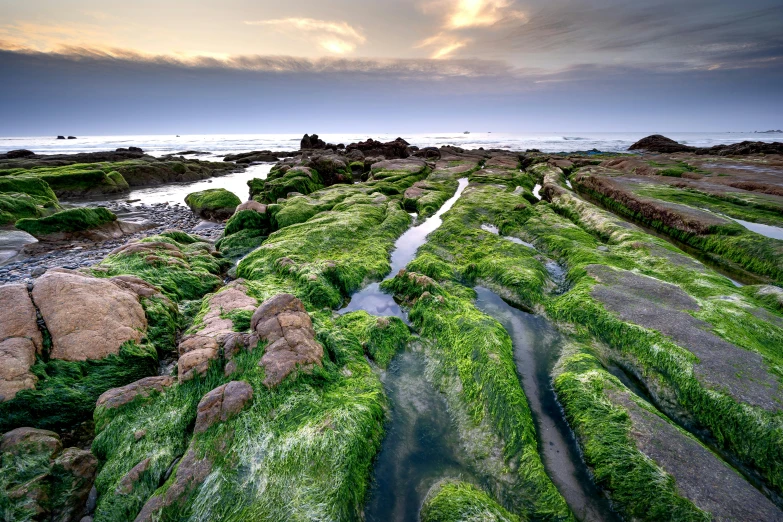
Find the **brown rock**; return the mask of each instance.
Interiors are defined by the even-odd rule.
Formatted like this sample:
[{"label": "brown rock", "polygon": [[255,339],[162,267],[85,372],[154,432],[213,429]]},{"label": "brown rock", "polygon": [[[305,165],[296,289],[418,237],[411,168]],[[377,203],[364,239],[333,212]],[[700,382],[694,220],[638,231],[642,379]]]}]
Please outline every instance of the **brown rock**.
[{"label": "brown rock", "polygon": [[265,368],[265,377],[264,384],[270,387],[276,385],[297,368],[310,369],[316,364],[321,365],[323,356],[323,348],[316,340],[311,320],[301,301],[291,294],[279,294],[263,302],[252,316],[251,327],[260,339],[270,342],[259,364]]},{"label": "brown rock", "polygon": [[174,378],[170,376],[155,376],[144,378],[122,387],[110,389],[103,393],[97,400],[96,407],[115,408],[128,403],[135,399],[137,396],[148,397],[152,391],[163,392],[174,383]]},{"label": "brown rock", "polygon": [[197,375],[203,375],[207,371],[210,361],[217,358],[219,354],[218,350],[213,348],[203,348],[188,352],[181,356],[178,361],[178,379],[180,383],[191,379]]},{"label": "brown rock", "polygon": [[38,307],[52,337],[51,358],[75,361],[103,358],[111,354],[117,354],[122,344],[128,341],[140,342],[147,327],[146,316],[136,293],[129,291],[112,281],[88,276],[80,273],[66,270],[49,270],[37,280],[32,293],[34,302]]},{"label": "brown rock", "polygon": [[115,492],[117,494],[130,494],[133,490],[136,483],[138,483],[143,473],[148,470],[151,463],[151,458],[148,457],[137,464],[120,480]]},{"label": "brown rock", "polygon": [[681,144],[662,135],[651,135],[640,140],[630,146],[628,150],[646,150],[652,152],[668,153],[681,152],[688,152],[696,150],[695,147],[691,147]]},{"label": "brown rock", "polygon": [[8,452],[17,455],[29,453],[33,453],[46,452],[51,458],[62,450],[62,444],[58,435],[54,432],[40,429],[25,427],[21,427],[5,433],[0,440],[0,453]]},{"label": "brown rock", "polygon": [[212,462],[207,459],[199,459],[193,449],[189,449],[178,466],[173,484],[161,495],[151,497],[143,507],[134,522],[150,522],[159,518],[155,516],[160,510],[177,502],[192,489],[202,483],[212,470]]},{"label": "brown rock", "polygon": [[252,210],[264,215],[267,211],[267,205],[261,203],[254,200],[250,200],[241,204],[237,207],[235,212],[237,213],[243,210]]},{"label": "brown rock", "polygon": [[0,286],[0,310],[2,310],[2,321],[0,321],[0,402],[13,399],[20,390],[33,388],[38,380],[29,370],[35,362],[36,351],[40,351],[42,346],[42,336],[36,322],[36,311],[30,298],[25,285],[15,284]]},{"label": "brown rock", "polygon": [[197,417],[193,433],[202,433],[218,421],[225,421],[237,414],[243,409],[246,403],[252,399],[253,393],[252,387],[246,381],[233,381],[214,389],[206,394],[199,403]]},{"label": "brown rock", "polygon": [[57,457],[52,468],[51,476],[53,483],[52,489],[58,493],[52,500],[52,521],[65,522],[78,519],[84,512],[85,505],[94,481],[98,466],[98,459],[89,451],[76,448],[67,448]]}]

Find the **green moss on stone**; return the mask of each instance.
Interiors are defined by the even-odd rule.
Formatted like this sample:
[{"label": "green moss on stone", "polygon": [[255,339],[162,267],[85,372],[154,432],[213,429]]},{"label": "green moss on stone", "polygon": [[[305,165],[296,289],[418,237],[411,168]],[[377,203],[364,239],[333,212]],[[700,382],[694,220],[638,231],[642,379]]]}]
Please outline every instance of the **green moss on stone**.
[{"label": "green moss on stone", "polygon": [[84,231],[99,227],[115,221],[117,217],[114,213],[103,207],[92,208],[86,207],[80,207],[60,211],[49,216],[38,218],[26,218],[16,221],[16,227],[37,237],[51,234]]},{"label": "green moss on stone", "polygon": [[379,317],[373,316],[364,311],[358,311],[340,316],[336,322],[338,326],[349,329],[359,340],[367,353],[381,368],[386,368],[396,354],[404,349],[410,338],[410,333],[408,328],[402,320],[396,317]]},{"label": "green moss on stone", "polygon": [[448,481],[437,485],[429,493],[423,504],[420,515],[421,522],[518,522],[525,520],[509,512],[492,499],[488,494],[472,484]]}]

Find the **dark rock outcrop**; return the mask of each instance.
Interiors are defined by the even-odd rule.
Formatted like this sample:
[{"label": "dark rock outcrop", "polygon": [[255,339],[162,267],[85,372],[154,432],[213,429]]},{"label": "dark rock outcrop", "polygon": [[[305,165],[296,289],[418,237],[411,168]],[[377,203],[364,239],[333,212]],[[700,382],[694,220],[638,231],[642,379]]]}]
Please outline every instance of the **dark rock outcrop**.
[{"label": "dark rock outcrop", "polygon": [[346,148],[347,153],[353,150],[358,150],[364,153],[365,156],[383,156],[387,159],[399,159],[406,158],[412,154],[409,148],[409,143],[399,137],[392,141],[384,143],[373,139],[368,139],[362,142],[349,144]]},{"label": "dark rock outcrop", "polygon": [[305,134],[300,142],[300,149],[324,149],[327,145],[324,141],[319,138],[317,134],[313,134],[311,135]]},{"label": "dark rock outcrop", "polygon": [[256,162],[277,162],[279,158],[279,155],[268,150],[261,151],[253,151],[236,154],[231,154],[224,157],[224,161],[232,161],[238,164],[248,164]]},{"label": "dark rock outcrop", "polygon": [[631,145],[628,150],[645,150],[651,152],[667,153],[682,152],[693,152],[697,148],[684,145],[662,135],[652,135],[644,138]]}]

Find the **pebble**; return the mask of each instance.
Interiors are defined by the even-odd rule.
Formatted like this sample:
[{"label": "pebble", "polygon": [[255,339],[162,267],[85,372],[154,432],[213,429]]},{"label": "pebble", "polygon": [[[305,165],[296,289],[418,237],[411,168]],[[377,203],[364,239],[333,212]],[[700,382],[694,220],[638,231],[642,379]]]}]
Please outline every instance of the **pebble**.
[{"label": "pebble", "polygon": [[97,243],[89,242],[80,242],[67,245],[58,245],[58,249],[25,256],[23,251],[21,258],[0,267],[0,284],[22,281],[41,276],[50,268],[60,267],[72,269],[91,266],[99,262],[114,249],[136,239],[157,234],[169,229],[176,229],[196,234],[211,241],[217,241],[223,233],[224,224],[206,224],[187,207],[178,204],[172,205],[167,203],[134,205],[124,202],[107,202],[99,204],[118,214],[119,219],[146,220],[155,224],[155,228],[146,230],[120,238]]}]

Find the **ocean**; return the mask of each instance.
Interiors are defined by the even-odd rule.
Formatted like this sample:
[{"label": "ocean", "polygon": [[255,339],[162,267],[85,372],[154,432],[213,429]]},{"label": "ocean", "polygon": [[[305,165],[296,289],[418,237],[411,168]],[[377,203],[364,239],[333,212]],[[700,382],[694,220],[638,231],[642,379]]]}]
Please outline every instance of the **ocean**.
[{"label": "ocean", "polygon": [[[421,147],[430,146],[454,145],[465,148],[498,148],[512,150],[538,149],[544,152],[570,152],[595,149],[607,152],[625,151],[633,143],[650,134],[661,134],[688,145],[705,147],[748,140],[755,141],[783,141],[783,133],[726,132],[714,133],[684,133],[652,131],[648,132],[610,133],[550,133],[528,134],[479,132],[431,133],[402,135],[392,134],[323,134],[318,136],[327,142],[347,144],[372,138],[382,141],[390,141],[400,136],[413,145]],[[227,154],[255,150],[287,151],[298,150],[302,134],[250,134],[238,135],[224,134],[220,135],[190,135],[80,136],[71,140],[57,140],[56,136],[38,137],[0,137],[0,153],[16,149],[28,149],[41,154],[67,153],[100,151],[132,146],[140,147],[150,154],[157,156],[191,150],[196,150],[210,153],[199,157],[203,159],[221,158]]]}]

